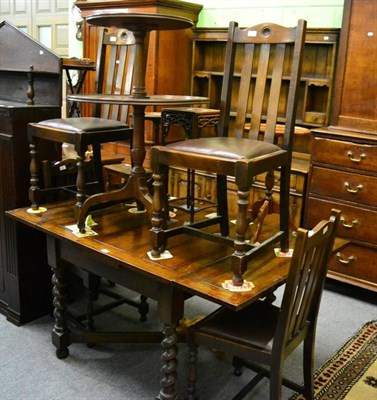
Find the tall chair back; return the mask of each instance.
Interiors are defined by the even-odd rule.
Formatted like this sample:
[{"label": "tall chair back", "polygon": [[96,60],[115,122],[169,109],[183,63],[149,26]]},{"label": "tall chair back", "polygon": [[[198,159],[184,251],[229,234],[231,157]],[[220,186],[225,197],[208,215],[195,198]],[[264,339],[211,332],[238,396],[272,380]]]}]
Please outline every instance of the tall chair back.
[{"label": "tall chair back", "polygon": [[307,334],[307,330],[311,329],[315,326],[322,294],[323,285],[325,280],[327,269],[327,262],[334,243],[335,234],[340,216],[340,212],[333,209],[329,220],[323,220],[311,231],[301,228],[297,229],[297,236],[289,273],[285,289],[281,307],[281,311],[277,327],[275,345],[290,349],[291,343],[295,343],[302,336]]},{"label": "tall chair back", "polygon": [[[133,33],[125,29],[115,29],[111,30],[103,27],[98,47],[97,61],[95,83],[95,88],[94,92],[97,94],[116,94],[131,95],[135,55],[135,39]],[[93,104],[93,116],[108,119],[117,120],[130,123],[129,118],[129,105],[121,105],[99,104]]]}]

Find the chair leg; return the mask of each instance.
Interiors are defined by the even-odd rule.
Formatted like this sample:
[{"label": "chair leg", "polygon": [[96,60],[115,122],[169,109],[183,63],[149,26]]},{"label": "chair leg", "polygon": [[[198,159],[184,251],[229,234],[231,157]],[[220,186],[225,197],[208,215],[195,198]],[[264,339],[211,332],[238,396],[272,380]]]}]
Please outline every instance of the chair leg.
[{"label": "chair leg", "polygon": [[191,346],[189,355],[190,367],[188,379],[187,390],[187,394],[185,397],[186,400],[197,400],[198,396],[196,392],[196,387],[197,375],[196,366],[198,350],[198,346],[194,344],[194,345]]},{"label": "chair leg", "polygon": [[270,400],[281,400],[282,398],[282,364],[280,360],[276,363],[272,363],[270,371]]},{"label": "chair leg", "polygon": [[234,375],[237,376],[241,376],[243,372],[243,361],[240,357],[234,356],[233,357],[232,364],[234,368]]},{"label": "chair leg", "polygon": [[92,144],[93,156],[94,166],[94,170],[95,178],[98,182],[98,192],[102,192],[105,190],[105,186],[103,177],[102,168],[101,148],[101,144]]},{"label": "chair leg", "polygon": [[237,190],[238,199],[237,203],[238,207],[238,213],[237,217],[235,233],[236,237],[234,242],[234,246],[235,250],[232,256],[233,284],[240,287],[243,283],[243,274],[246,270],[247,266],[247,260],[246,256],[247,248],[246,235],[248,227],[248,217],[249,195],[249,190]]},{"label": "chair leg", "polygon": [[195,170],[191,169],[187,169],[187,181],[186,202],[186,206],[190,216],[190,223],[194,223],[195,209]]},{"label": "chair leg", "polygon": [[225,175],[217,175],[216,189],[217,193],[217,213],[221,216],[220,227],[220,232],[222,236],[229,236],[229,219],[228,210],[227,187],[227,180]]},{"label": "chair leg", "polygon": [[304,342],[303,357],[303,364],[304,386],[304,395],[307,400],[314,400],[314,384],[313,380],[314,370],[314,350],[315,334],[311,332]]},{"label": "chair leg", "polygon": [[290,177],[290,168],[286,165],[281,168],[280,193],[280,230],[284,233],[281,240],[281,250],[286,253],[289,249],[289,221],[290,217],[289,206]]}]

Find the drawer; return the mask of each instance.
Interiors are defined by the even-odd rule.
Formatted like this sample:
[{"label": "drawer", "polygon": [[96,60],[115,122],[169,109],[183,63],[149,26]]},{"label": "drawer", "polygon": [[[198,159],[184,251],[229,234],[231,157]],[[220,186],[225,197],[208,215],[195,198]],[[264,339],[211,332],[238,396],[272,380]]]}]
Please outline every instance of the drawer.
[{"label": "drawer", "polygon": [[377,250],[372,249],[350,243],[343,248],[335,252],[330,258],[328,268],[331,271],[344,275],[377,284]]},{"label": "drawer", "polygon": [[341,200],[349,201],[377,207],[377,178],[364,175],[357,174],[319,167],[313,166],[310,187],[310,193],[320,194],[319,195],[332,197]]},{"label": "drawer", "polygon": [[310,124],[315,124],[322,125],[326,124],[326,113],[314,112],[305,112],[304,115],[304,122]]},{"label": "drawer", "polygon": [[360,144],[344,141],[328,139],[317,137],[313,140],[312,149],[312,162],[317,163],[321,163],[333,165],[370,172],[377,172],[377,145],[368,145]]},{"label": "drawer", "polygon": [[342,214],[340,223],[337,231],[339,236],[363,242],[375,244],[377,243],[377,211],[370,210],[343,204],[339,202],[327,200],[319,199],[309,196],[306,208],[305,226],[309,228],[313,227],[321,220],[329,217],[331,209],[334,208],[341,210]]}]

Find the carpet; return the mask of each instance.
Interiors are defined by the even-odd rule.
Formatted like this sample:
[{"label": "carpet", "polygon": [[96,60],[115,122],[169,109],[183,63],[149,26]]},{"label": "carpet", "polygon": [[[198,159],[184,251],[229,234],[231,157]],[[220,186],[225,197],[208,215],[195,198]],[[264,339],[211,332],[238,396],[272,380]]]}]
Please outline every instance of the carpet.
[{"label": "carpet", "polygon": [[[314,379],[315,400],[368,400],[377,399],[377,321],[371,321],[366,324],[350,339],[341,348],[335,355],[315,372]],[[296,394],[289,399],[292,400],[306,400],[302,395]]]}]

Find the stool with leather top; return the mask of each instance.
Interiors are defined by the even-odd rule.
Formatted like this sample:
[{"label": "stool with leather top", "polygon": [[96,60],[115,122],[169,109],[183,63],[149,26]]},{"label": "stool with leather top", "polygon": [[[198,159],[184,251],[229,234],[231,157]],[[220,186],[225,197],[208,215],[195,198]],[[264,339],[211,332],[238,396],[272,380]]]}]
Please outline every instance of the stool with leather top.
[{"label": "stool with leather top", "polygon": [[[40,161],[38,157],[38,144],[41,139],[61,143],[69,143],[73,145],[77,155],[76,201],[75,210],[77,212],[87,197],[87,182],[84,169],[86,153],[91,146],[93,153],[93,158],[95,185],[93,192],[104,191],[101,154],[101,143],[116,141],[131,140],[133,131],[128,122],[129,113],[128,106],[117,106],[106,104],[94,104],[92,117],[85,117],[52,119],[29,124],[28,131],[31,159],[31,186],[29,190],[29,196],[31,203],[31,209],[38,213],[39,206],[43,198],[43,194],[50,189],[41,190],[39,180]],[[99,42],[96,71],[95,94],[131,94],[132,80],[135,54],[134,37],[132,33],[126,30],[110,30],[104,29]]]}]

